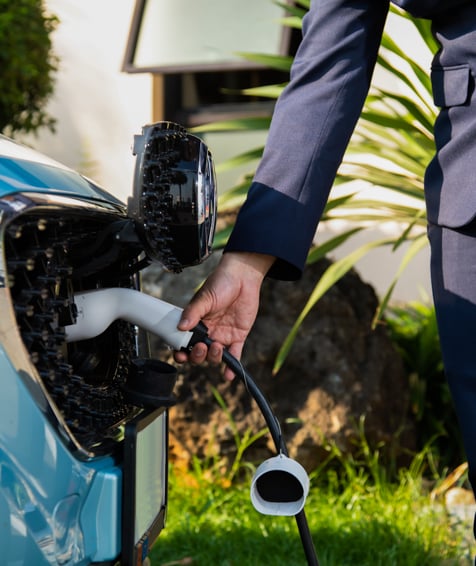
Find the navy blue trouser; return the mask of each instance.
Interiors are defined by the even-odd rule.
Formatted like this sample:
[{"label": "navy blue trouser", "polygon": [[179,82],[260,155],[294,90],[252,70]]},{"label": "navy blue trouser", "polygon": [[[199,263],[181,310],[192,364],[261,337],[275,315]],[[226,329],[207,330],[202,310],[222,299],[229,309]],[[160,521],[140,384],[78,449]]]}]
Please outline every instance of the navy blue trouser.
[{"label": "navy blue trouser", "polygon": [[[469,480],[476,493],[476,220],[461,228],[452,229],[430,224],[428,231],[431,247],[431,268],[433,292],[445,369],[461,430],[469,467]],[[474,529],[476,537],[476,520]]]},{"label": "navy blue trouser", "polygon": [[465,448],[467,455],[472,485],[476,490],[476,222],[474,221],[462,228],[450,229],[430,224],[428,231],[431,247],[431,268],[433,292],[445,369],[460,424]]},{"label": "navy blue trouser", "polygon": [[433,292],[445,369],[459,421],[469,466],[469,478],[476,493],[476,199],[476,4],[471,2],[465,8],[435,22],[433,28],[441,47],[433,62],[432,73],[433,92],[436,104],[441,108],[435,127],[436,155],[428,167],[425,179],[425,191],[429,223],[428,232],[431,249],[431,269]]}]

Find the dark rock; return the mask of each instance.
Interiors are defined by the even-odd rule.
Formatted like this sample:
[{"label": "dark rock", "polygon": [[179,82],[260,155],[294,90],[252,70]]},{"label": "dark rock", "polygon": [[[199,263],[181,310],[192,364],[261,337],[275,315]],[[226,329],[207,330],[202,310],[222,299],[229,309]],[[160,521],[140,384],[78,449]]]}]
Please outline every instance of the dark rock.
[{"label": "dark rock", "polygon": [[[321,299],[303,322],[295,342],[281,370],[273,377],[272,370],[279,349],[319,278],[330,262],[323,260],[308,266],[302,279],[297,282],[264,281],[259,315],[245,347],[242,362],[271,405],[279,421],[290,454],[310,471],[316,468],[328,455],[326,448],[331,441],[343,452],[356,452],[361,446],[359,438],[363,431],[367,444],[390,456],[413,448],[413,426],[408,417],[408,384],[401,359],[382,324],[372,330],[372,322],[378,302],[374,289],[362,281],[355,271],[351,271]],[[241,381],[236,378],[231,384],[222,380],[220,367],[178,365],[179,376],[176,389],[179,403],[170,410],[171,457],[187,463],[195,456],[221,458],[228,463],[234,459],[237,451],[236,434],[242,439],[246,433],[257,433],[265,427],[265,422],[252,398]],[[144,290],[180,306],[185,305],[198,285],[219,259],[214,257],[198,267],[186,270],[181,275],[169,275],[151,266],[144,275]],[[260,462],[274,453],[274,444],[267,433],[246,450],[246,460]],[[153,355],[172,358],[159,342],[152,340]],[[221,398],[226,402],[227,413],[216,402]]]}]

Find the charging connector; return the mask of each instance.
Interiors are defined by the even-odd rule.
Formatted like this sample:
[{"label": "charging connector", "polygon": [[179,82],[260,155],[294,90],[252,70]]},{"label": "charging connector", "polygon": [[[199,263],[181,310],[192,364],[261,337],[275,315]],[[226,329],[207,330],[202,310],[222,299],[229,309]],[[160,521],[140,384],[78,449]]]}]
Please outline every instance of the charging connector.
[{"label": "charging connector", "polygon": [[107,329],[113,321],[120,319],[128,321],[160,337],[167,345],[176,350],[187,349],[193,336],[192,332],[178,330],[177,326],[181,317],[182,309],[159,299],[136,290],[123,288],[110,288],[106,289],[99,289],[75,294],[74,301],[77,310],[76,323],[65,327],[66,337],[67,342],[79,341],[96,337]]},{"label": "charging connector", "polygon": [[[92,290],[74,295],[74,300],[77,310],[76,323],[65,327],[66,339],[69,342],[94,338],[106,330],[111,323],[118,319],[126,320],[158,336],[173,349],[189,351],[198,341],[210,346],[212,342],[205,324],[200,323],[191,331],[181,331],[177,329],[183,310],[166,302],[135,290],[122,288]],[[224,348],[222,360],[233,373],[244,382],[245,387],[257,404],[266,422],[275,445],[278,455],[289,455],[281,433],[279,422],[266,399],[257,385],[241,364],[228,350]],[[295,516],[306,556],[309,566],[319,566],[304,511],[302,508]]]}]

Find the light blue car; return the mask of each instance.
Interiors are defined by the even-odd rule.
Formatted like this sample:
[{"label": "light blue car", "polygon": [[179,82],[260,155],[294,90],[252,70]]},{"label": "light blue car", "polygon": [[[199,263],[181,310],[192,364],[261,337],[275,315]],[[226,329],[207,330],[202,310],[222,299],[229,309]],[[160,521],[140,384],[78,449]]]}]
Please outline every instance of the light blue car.
[{"label": "light blue car", "polygon": [[[74,328],[78,314],[75,295],[86,291],[111,288],[140,289],[140,271],[152,261],[160,261],[167,270],[178,272],[184,267],[202,262],[210,253],[216,214],[215,184],[211,157],[203,142],[175,124],[167,122],[145,126],[135,140],[136,172],[132,195],[127,206],[83,176],[7,138],[0,137],[0,566],[88,565],[92,564],[134,566],[146,563],[149,549],[165,523],[167,499],[167,406],[173,403],[174,368],[150,357],[145,333],[129,322],[118,319],[96,337],[66,341],[65,328]],[[160,387],[151,386],[150,375]]]}]

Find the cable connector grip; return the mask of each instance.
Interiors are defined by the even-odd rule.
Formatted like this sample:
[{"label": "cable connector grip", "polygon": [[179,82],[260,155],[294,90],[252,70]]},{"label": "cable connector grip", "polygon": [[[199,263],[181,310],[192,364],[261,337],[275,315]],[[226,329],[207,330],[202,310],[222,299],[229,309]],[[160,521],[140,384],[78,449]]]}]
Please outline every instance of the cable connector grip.
[{"label": "cable connector grip", "polygon": [[183,350],[190,352],[194,345],[198,343],[205,343],[208,347],[212,341],[208,335],[208,327],[201,321],[192,329],[192,336],[187,346]]}]

